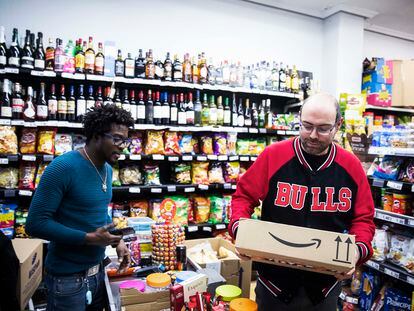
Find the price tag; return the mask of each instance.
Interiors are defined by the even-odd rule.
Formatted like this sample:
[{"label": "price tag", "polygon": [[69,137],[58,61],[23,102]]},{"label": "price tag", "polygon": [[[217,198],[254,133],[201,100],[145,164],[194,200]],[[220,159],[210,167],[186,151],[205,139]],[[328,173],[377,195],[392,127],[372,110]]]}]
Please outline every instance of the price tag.
[{"label": "price tag", "polygon": [[4,196],[7,198],[11,197],[15,197],[16,193],[15,194],[15,190],[5,190],[4,192]]},{"label": "price tag", "polygon": [[5,69],[0,69],[0,74],[5,74],[6,73]]},{"label": "price tag", "polygon": [[9,162],[8,158],[0,158],[0,164],[5,165],[7,165]]},{"label": "price tag", "polygon": [[194,232],[198,231],[198,227],[196,226],[188,226],[188,232]]},{"label": "price tag", "polygon": [[208,190],[209,188],[209,186],[207,185],[203,185],[201,184],[198,186],[200,190]]},{"label": "price tag", "polygon": [[386,181],[382,179],[378,179],[376,177],[373,181],[372,185],[376,187],[383,187],[385,182]]},{"label": "price tag", "polygon": [[266,133],[267,132],[265,128],[260,128],[259,131],[259,133]]},{"label": "price tag", "polygon": [[40,71],[32,70],[31,73],[32,76],[44,76],[44,72],[42,71]]},{"label": "price tag", "polygon": [[252,156],[251,155],[250,160],[254,162],[255,161],[257,160],[257,156]]},{"label": "price tag", "polygon": [[288,130],[286,131],[286,135],[295,135],[298,133],[296,131]]},{"label": "price tag", "polygon": [[241,128],[238,130],[242,133],[247,133],[248,132],[248,128]]},{"label": "price tag", "polygon": [[52,126],[55,127],[59,125],[59,121],[48,121],[48,126]]},{"label": "price tag", "polygon": [[398,190],[401,190],[403,186],[403,184],[399,182],[392,181],[388,181],[387,184],[388,187]]},{"label": "price tag", "polygon": [[22,120],[12,120],[11,123],[11,125],[20,126],[24,126],[25,124],[26,123]]},{"label": "price tag", "polygon": [[237,185],[233,185],[231,186],[232,190],[236,190],[237,189]]},{"label": "price tag", "polygon": [[168,161],[175,162],[179,161],[179,157],[175,156],[170,156],[169,158],[168,156]]},{"label": "price tag", "polygon": [[219,157],[218,155],[218,160],[221,161],[227,161],[228,160],[228,156],[226,155],[220,155]]},{"label": "price tag", "polygon": [[408,219],[408,225],[414,227],[414,219]]},{"label": "price tag", "polygon": [[345,300],[346,296],[346,295],[342,290],[339,296],[340,299]]},{"label": "price tag", "polygon": [[212,228],[208,226],[205,226],[205,228],[204,226],[202,230],[208,232],[212,232]]},{"label": "price tag", "polygon": [[152,156],[153,160],[164,160],[165,159],[164,155],[156,154],[155,154]]},{"label": "price tag", "polygon": [[69,78],[69,79],[73,77],[73,74],[67,73],[61,73],[61,77],[64,78]]},{"label": "price tag", "polygon": [[80,123],[74,123],[68,122],[68,127],[75,128],[81,128],[84,126]]},{"label": "price tag", "polygon": [[216,227],[217,230],[221,230],[226,228],[226,225],[224,224],[217,224]]},{"label": "price tag", "polygon": [[412,285],[414,285],[414,278],[413,278],[409,276],[407,276],[407,282]]},{"label": "price tag", "polygon": [[240,156],[240,161],[244,161],[245,162],[249,161],[249,156]]},{"label": "price tag", "polygon": [[129,193],[140,193],[141,191],[142,190],[138,187],[130,187],[129,189]]},{"label": "price tag", "polygon": [[185,187],[184,192],[188,193],[191,192],[195,192],[195,187],[189,187],[187,188],[186,189]]},{"label": "price tag", "polygon": [[400,275],[399,273],[391,270],[387,268],[384,268],[384,273],[397,279],[399,279]]},{"label": "price tag", "polygon": [[129,156],[129,159],[132,160],[141,160],[142,156],[141,158],[141,155],[135,154],[133,154]]},{"label": "price tag", "polygon": [[47,121],[36,121],[35,123],[37,124],[35,125],[39,127],[46,126],[48,125]]},{"label": "price tag", "polygon": [[351,297],[347,296],[346,298],[346,302],[353,304],[357,304],[356,305],[358,304],[358,298]]},{"label": "price tag", "polygon": [[121,154],[118,159],[119,160],[121,161],[126,159],[126,158],[125,154]]},{"label": "price tag", "polygon": [[24,126],[27,127],[31,127],[32,128],[37,127],[37,126],[36,122],[24,122]]},{"label": "price tag", "polygon": [[224,183],[223,186],[224,189],[231,189],[232,185],[229,183]]},{"label": "price tag", "polygon": [[162,188],[151,188],[151,193],[162,193]]},{"label": "price tag", "polygon": [[380,270],[380,268],[379,264],[373,261],[369,260],[368,262],[367,260],[367,265],[377,270]]},{"label": "price tag", "polygon": [[36,161],[36,156],[32,155],[23,155],[22,158],[23,161],[32,161],[30,162]]},{"label": "price tag", "polygon": [[19,73],[19,69],[17,68],[5,68],[5,71],[6,73],[17,74]]},{"label": "price tag", "polygon": [[277,130],[277,134],[280,135],[285,135],[285,131],[281,130]]},{"label": "price tag", "polygon": [[48,162],[49,162],[53,161],[54,157],[53,155],[44,155],[43,157],[43,161]]},{"label": "price tag", "polygon": [[170,192],[176,192],[176,186],[167,186],[167,191]]},{"label": "price tag", "polygon": [[239,158],[239,156],[230,156],[229,159],[229,161],[237,161]]},{"label": "price tag", "polygon": [[19,195],[22,196],[32,196],[32,192],[29,190],[19,190]]},{"label": "price tag", "polygon": [[218,159],[217,155],[209,155],[206,157],[210,160],[217,160]]},{"label": "price tag", "polygon": [[56,77],[56,73],[52,71],[44,71],[43,74],[43,76],[52,77]]},{"label": "price tag", "polygon": [[4,119],[0,119],[0,125],[10,125],[11,124],[11,120]]},{"label": "price tag", "polygon": [[249,132],[252,133],[258,133],[259,132],[257,128],[249,128]]},{"label": "price tag", "polygon": [[207,157],[205,156],[197,156],[197,161],[207,161]]},{"label": "price tag", "polygon": [[182,160],[185,161],[192,161],[193,160],[193,156],[189,155],[184,155],[183,157],[182,155]]}]

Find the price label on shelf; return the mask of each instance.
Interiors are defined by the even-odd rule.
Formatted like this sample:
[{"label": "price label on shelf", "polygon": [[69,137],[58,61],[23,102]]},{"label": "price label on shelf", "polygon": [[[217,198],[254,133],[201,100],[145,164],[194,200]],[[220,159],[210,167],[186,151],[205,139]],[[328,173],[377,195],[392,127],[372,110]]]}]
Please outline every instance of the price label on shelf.
[{"label": "price label on shelf", "polygon": [[48,162],[49,162],[53,161],[54,157],[53,155],[44,155],[43,157],[43,161]]},{"label": "price label on shelf", "polygon": [[56,73],[52,71],[43,71],[43,76],[48,77],[56,77]]},{"label": "price label on shelf", "polygon": [[49,125],[48,124],[48,122],[46,121],[36,121],[35,124],[36,122],[36,126],[41,127]]},{"label": "price label on shelf", "polygon": [[257,156],[252,156],[251,155],[250,160],[254,162],[255,161],[257,160]]},{"label": "price label on shelf", "polygon": [[409,276],[407,276],[407,282],[412,285],[414,285],[414,278]]},{"label": "price label on shelf", "polygon": [[226,225],[224,224],[217,224],[216,227],[217,230],[222,230],[226,228]]},{"label": "price label on shelf", "polygon": [[129,189],[129,193],[140,193],[141,191],[142,190],[138,187],[130,187]]},{"label": "price label on shelf", "polygon": [[5,69],[0,69],[0,74],[5,74],[6,73]]},{"label": "price label on shelf", "polygon": [[346,293],[342,291],[341,292],[339,296],[340,299],[345,300],[346,296]]},{"label": "price label on shelf", "polygon": [[165,159],[164,155],[156,154],[155,154],[152,156],[153,160],[164,160]]},{"label": "price label on shelf", "polygon": [[208,232],[212,232],[212,228],[209,226],[205,226],[205,228],[204,226],[202,230]]},{"label": "price label on shelf", "polygon": [[195,188],[193,187],[188,187],[184,189],[184,192],[188,193],[191,192],[195,192]]},{"label": "price label on shelf", "polygon": [[28,190],[19,190],[19,195],[22,196],[32,196],[32,191]]},{"label": "price label on shelf", "polygon": [[193,156],[189,155],[184,155],[183,157],[182,155],[182,160],[185,161],[192,161],[193,160]]},{"label": "price label on shelf", "polygon": [[54,126],[52,127],[58,126],[59,122],[60,121],[48,121],[48,126]]},{"label": "price label on shelf", "polygon": [[17,74],[19,73],[19,69],[17,68],[13,68],[7,67],[9,68],[5,68],[5,71],[6,73]]},{"label": "price label on shelf", "polygon": [[209,186],[207,185],[203,185],[201,184],[198,186],[200,190],[208,190],[209,188]]},{"label": "price label on shelf", "polygon": [[176,186],[167,186],[167,191],[170,192],[176,192]]},{"label": "price label on shelf", "polygon": [[224,189],[231,189],[232,185],[229,183],[224,183],[223,186]]},{"label": "price label on shelf", "polygon": [[141,160],[142,156],[141,158],[141,155],[135,154],[133,154],[129,156],[130,160]]},{"label": "price label on shelf", "polygon": [[244,161],[245,162],[249,161],[249,156],[240,156],[240,161]]},{"label": "price label on shelf", "polygon": [[367,260],[367,265],[377,270],[380,270],[380,268],[379,264],[373,261],[369,260],[368,262]]},{"label": "price label on shelf", "polygon": [[179,157],[175,156],[170,156],[169,158],[168,156],[168,161],[174,162],[178,162],[179,161]]},{"label": "price label on shelf", "polygon": [[219,155],[218,158],[219,161],[227,161],[228,160],[228,156],[226,155]]},{"label": "price label on shelf", "polygon": [[122,161],[126,159],[126,158],[125,154],[121,154],[118,159],[118,160]]},{"label": "price label on shelf", "polygon": [[385,182],[385,180],[381,179],[374,178],[373,181],[372,185],[376,187],[383,187]]},{"label": "price label on shelf", "polygon": [[10,190],[5,190],[4,193],[4,195],[6,198],[15,197],[16,193],[15,190],[12,190],[8,189]]},{"label": "price label on shelf", "polygon": [[414,219],[408,219],[408,225],[414,227]]},{"label": "price label on shelf", "polygon": [[384,273],[388,275],[397,279],[399,279],[400,275],[399,273],[394,271],[387,268],[384,268]]},{"label": "price label on shelf", "polygon": [[205,156],[197,156],[197,161],[207,161],[207,157]]},{"label": "price label on shelf", "polygon": [[151,193],[162,193],[162,188],[151,188]]},{"label": "price label on shelf", "polygon": [[345,300],[346,300],[346,302],[353,304],[358,305],[358,298],[347,296]]},{"label": "price label on shelf", "polygon": [[239,160],[239,156],[230,156],[229,159],[229,161],[235,161]]},{"label": "price label on shelf", "polygon": [[252,133],[257,133],[260,131],[256,128],[249,128],[249,132]]},{"label": "price label on shelf", "polygon": [[263,133],[263,134],[267,132],[268,131],[264,128],[260,128],[259,131],[259,133]]},{"label": "price label on shelf", "polygon": [[198,227],[196,226],[188,226],[188,232],[194,232],[198,231]]},{"label": "price label on shelf", "polygon": [[11,123],[11,125],[20,126],[24,126],[25,124],[26,123],[22,120],[12,120]]},{"label": "price label on shelf", "polygon": [[27,127],[31,127],[32,128],[37,127],[37,126],[36,122],[24,122],[24,126]]},{"label": "price label on shelf", "polygon": [[7,165],[9,162],[8,158],[0,158],[0,164],[5,165]]},{"label": "price label on shelf", "polygon": [[32,161],[30,162],[36,161],[36,156],[34,155],[23,155],[22,158],[23,161]]},{"label": "price label on shelf", "polygon": [[388,181],[387,184],[388,187],[398,190],[401,190],[403,186],[403,183],[392,181]]},{"label": "price label on shelf", "polygon": [[285,135],[286,132],[283,130],[277,130],[277,135]]},{"label": "price label on shelf", "polygon": [[31,73],[32,76],[40,76],[40,77],[44,76],[44,72],[42,71],[40,71],[32,70]]},{"label": "price label on shelf", "polygon": [[5,119],[0,119],[0,125],[10,125],[11,124],[11,120]]},{"label": "price label on shelf", "polygon": [[209,155],[206,157],[210,160],[217,160],[218,159],[217,155]]}]

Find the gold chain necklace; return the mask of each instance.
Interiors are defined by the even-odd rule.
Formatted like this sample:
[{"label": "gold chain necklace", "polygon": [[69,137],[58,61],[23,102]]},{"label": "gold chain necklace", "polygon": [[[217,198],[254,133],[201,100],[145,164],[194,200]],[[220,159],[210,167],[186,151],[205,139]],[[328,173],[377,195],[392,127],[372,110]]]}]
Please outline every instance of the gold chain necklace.
[{"label": "gold chain necklace", "polygon": [[83,147],[83,150],[87,158],[93,166],[95,169],[102,182],[102,188],[103,192],[106,192],[107,190],[107,186],[106,182],[107,178],[107,170],[105,166],[105,175],[103,179],[102,177],[95,165],[90,158],[87,152],[86,151],[85,147]]}]

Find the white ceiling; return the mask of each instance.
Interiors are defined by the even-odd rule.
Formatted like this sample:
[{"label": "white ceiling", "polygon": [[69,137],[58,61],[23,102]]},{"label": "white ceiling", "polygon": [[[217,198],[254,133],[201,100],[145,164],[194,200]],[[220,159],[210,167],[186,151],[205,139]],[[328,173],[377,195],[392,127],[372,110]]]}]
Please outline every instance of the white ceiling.
[{"label": "white ceiling", "polygon": [[414,0],[243,0],[247,2],[255,3],[299,13],[323,19],[331,15],[341,11],[350,13],[362,16],[366,18],[365,29],[386,34],[397,37],[414,41]]}]

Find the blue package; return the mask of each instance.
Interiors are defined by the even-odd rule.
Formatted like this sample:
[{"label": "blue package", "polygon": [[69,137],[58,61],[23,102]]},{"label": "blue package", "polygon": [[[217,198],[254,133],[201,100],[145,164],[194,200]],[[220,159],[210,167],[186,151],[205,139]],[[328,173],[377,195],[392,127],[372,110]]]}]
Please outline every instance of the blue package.
[{"label": "blue package", "polygon": [[385,298],[384,311],[400,311],[405,310],[410,311],[411,309],[411,299],[403,293],[400,291],[394,288],[388,288],[385,294]]},{"label": "blue package", "polygon": [[394,157],[388,156],[384,156],[384,157],[376,169],[373,174],[374,176],[382,179],[391,180],[397,180],[399,173],[400,168],[403,162],[403,160],[402,159],[398,159]]},{"label": "blue package", "polygon": [[14,236],[14,228],[12,227],[8,227],[10,228],[0,228],[0,231],[3,232],[4,235],[10,239],[12,239]]},{"label": "blue package", "polygon": [[370,272],[364,272],[362,275],[362,289],[360,294],[359,305],[360,309],[363,310],[370,310],[377,295],[380,289],[380,280],[378,275]]}]

